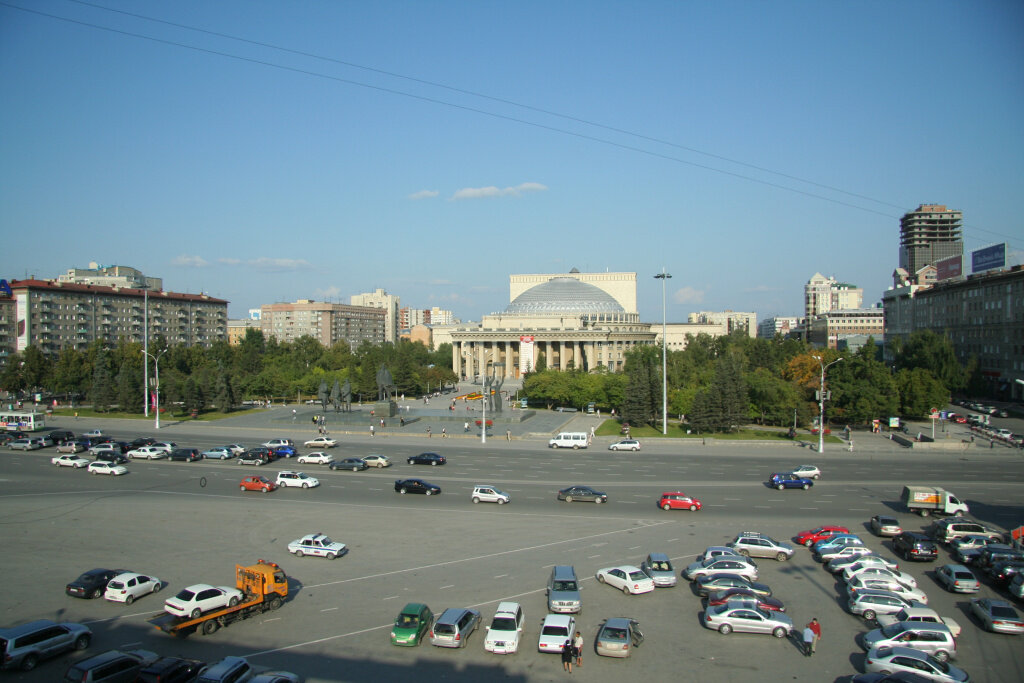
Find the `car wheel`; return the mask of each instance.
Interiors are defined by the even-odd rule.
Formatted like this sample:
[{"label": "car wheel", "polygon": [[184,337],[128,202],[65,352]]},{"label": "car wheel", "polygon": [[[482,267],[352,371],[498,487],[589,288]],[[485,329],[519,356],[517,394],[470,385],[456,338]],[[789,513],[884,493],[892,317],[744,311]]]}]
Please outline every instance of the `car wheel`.
[{"label": "car wheel", "polygon": [[623,586],[622,589],[623,593],[628,595],[629,593],[630,595],[630,591],[628,587],[628,586]]},{"label": "car wheel", "polygon": [[802,487],[803,490],[807,490],[810,488],[810,484],[805,483]]},{"label": "car wheel", "polygon": [[309,487],[308,483],[305,483],[305,482],[300,486],[304,489],[308,489]]},{"label": "car wheel", "polygon": [[745,557],[749,557],[750,556],[749,551],[750,550],[744,549],[739,550],[739,554]]},{"label": "car wheel", "polygon": [[572,446],[573,450],[578,450],[579,448],[579,446],[575,444]]},{"label": "car wheel", "polygon": [[666,511],[672,510],[671,509],[671,505],[667,503],[666,503],[662,505],[662,509]]},{"label": "car wheel", "polygon": [[437,466],[437,461],[432,461],[431,464],[431,466]]},{"label": "car wheel", "polygon": [[603,502],[602,498],[598,497],[594,499],[595,504],[599,504]]},{"label": "car wheel", "polygon": [[156,582],[153,587],[152,592],[155,593],[159,592],[163,587],[163,584],[160,582]]},{"label": "car wheel", "polygon": [[89,598],[92,599],[96,599],[100,597],[102,593],[99,589],[95,589],[89,594]]},{"label": "car wheel", "polygon": [[377,463],[376,466],[378,468],[383,468],[383,463]]},{"label": "car wheel", "polygon": [[570,494],[570,496],[566,496],[564,500],[569,503],[573,502],[573,498]]},{"label": "car wheel", "polygon": [[777,638],[784,638],[787,634],[787,630],[782,627],[776,627],[771,634]]},{"label": "car wheel", "polygon": [[228,605],[229,607],[233,607],[237,605],[239,601],[239,600],[237,596],[232,596],[229,600]]},{"label": "car wheel", "polygon": [[820,477],[820,475],[816,475],[818,474],[815,475],[814,474],[812,478],[815,480],[818,480]]},{"label": "car wheel", "polygon": [[603,574],[598,574],[597,578],[599,582],[603,584],[607,581],[606,580]]},{"label": "car wheel", "polygon": [[402,494],[406,494],[407,493],[407,489],[404,487],[403,486],[400,490],[401,495]]},{"label": "car wheel", "polygon": [[22,659],[21,666],[22,671],[29,671],[33,670],[36,666],[38,662],[38,656],[34,654],[28,654]]},{"label": "car wheel", "polygon": [[412,465],[414,464],[414,461],[411,459],[407,461],[407,464]]},{"label": "car wheel", "polygon": [[784,489],[784,485],[782,484],[778,484],[776,488],[781,491],[782,490]]},{"label": "car wheel", "polygon": [[131,594],[127,595],[125,601],[126,605],[130,605],[134,602],[134,598]]},{"label": "car wheel", "polygon": [[477,496],[473,496],[472,498],[472,502],[475,504],[477,504],[481,501],[480,500]]},{"label": "car wheel", "polygon": [[637,447],[633,447],[631,450],[635,452],[639,450],[638,449]]},{"label": "car wheel", "polygon": [[246,487],[244,486],[240,486],[240,491],[246,491]]},{"label": "car wheel", "polygon": [[73,648],[76,650],[83,650],[88,648],[90,644],[91,640],[91,636],[87,634],[82,634],[74,641]]},{"label": "car wheel", "polygon": [[733,631],[732,627],[728,624],[722,624],[718,629],[721,634],[727,635]]},{"label": "car wheel", "polygon": [[269,600],[268,605],[271,610],[276,610],[280,608],[282,604],[282,599],[276,594]]},{"label": "car wheel", "polygon": [[302,550],[297,548],[294,552],[295,556],[300,558],[304,556],[304,554]]},{"label": "car wheel", "polygon": [[867,609],[863,612],[863,616],[866,620],[873,621],[875,620],[876,614],[874,610]]},{"label": "car wheel", "polygon": [[943,650],[938,650],[932,655],[941,662],[947,662],[950,657],[949,653]]},{"label": "car wheel", "polygon": [[243,465],[243,462],[240,458],[237,462],[238,465]]},{"label": "car wheel", "polygon": [[804,541],[803,545],[806,547],[810,548],[813,544],[813,540],[811,539],[807,539],[809,540]]},{"label": "car wheel", "polygon": [[211,635],[218,630],[219,626],[216,619],[210,619],[202,624],[201,630],[203,635]]},{"label": "car wheel", "polygon": [[262,490],[263,493],[269,493],[270,489],[269,485],[268,487],[263,487]]},{"label": "car wheel", "polygon": [[789,555],[783,552],[779,552],[776,556],[777,561],[785,561],[789,559]]},{"label": "car wheel", "polygon": [[428,496],[432,495],[432,491],[428,489],[428,490],[425,491],[425,495]]},{"label": "car wheel", "polygon": [[499,505],[501,505],[505,504],[506,501],[503,499],[499,498],[497,501],[498,506]]},{"label": "car wheel", "polygon": [[201,610],[197,608],[191,611],[190,618],[194,619],[198,618],[201,614]]},{"label": "car wheel", "polygon": [[330,560],[334,560],[337,556],[334,552],[330,552],[325,555],[326,558]]},{"label": "car wheel", "polygon": [[697,509],[696,505],[691,504],[689,507],[689,510],[692,511],[696,511]]}]

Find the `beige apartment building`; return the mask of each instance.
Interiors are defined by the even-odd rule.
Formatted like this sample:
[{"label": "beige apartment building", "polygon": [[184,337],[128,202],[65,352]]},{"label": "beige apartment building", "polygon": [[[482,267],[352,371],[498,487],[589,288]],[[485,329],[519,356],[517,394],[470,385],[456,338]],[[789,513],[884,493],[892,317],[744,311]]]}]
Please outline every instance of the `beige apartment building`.
[{"label": "beige apartment building", "polygon": [[320,302],[306,299],[290,303],[267,304],[261,307],[260,328],[266,338],[273,337],[282,342],[291,342],[303,336],[311,336],[325,346],[330,346],[339,341],[346,341],[353,350],[364,342],[379,344],[386,342],[386,325],[387,311],[383,308]]},{"label": "beige apartment building", "polygon": [[848,338],[871,335],[880,346],[884,341],[885,323],[884,309],[879,308],[869,309],[848,309],[828,311],[807,322],[807,334],[809,343],[817,347],[838,348],[839,342]]}]

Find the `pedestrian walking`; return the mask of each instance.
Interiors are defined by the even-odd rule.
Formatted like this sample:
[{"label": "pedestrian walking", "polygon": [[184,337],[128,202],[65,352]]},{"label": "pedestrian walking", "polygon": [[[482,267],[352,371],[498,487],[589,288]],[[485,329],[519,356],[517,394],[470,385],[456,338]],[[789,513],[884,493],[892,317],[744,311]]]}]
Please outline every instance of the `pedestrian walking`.
[{"label": "pedestrian walking", "polygon": [[814,633],[809,626],[804,628],[802,632],[803,648],[803,653],[805,657],[811,657],[814,639]]},{"label": "pedestrian walking", "polygon": [[563,670],[572,673],[573,654],[573,647],[570,639],[566,639],[562,647],[561,658],[563,665]]},{"label": "pedestrian walking", "polygon": [[812,618],[811,622],[808,623],[807,628],[809,628],[813,634],[813,636],[810,647],[810,654],[813,655],[816,649],[816,645],[822,634],[820,624],[816,618]]},{"label": "pedestrian walking", "polygon": [[442,438],[447,438],[446,428],[444,427],[442,427],[442,433],[441,431]]},{"label": "pedestrian walking", "polygon": [[470,428],[469,423],[467,420],[465,423],[464,421],[464,432],[468,433]]},{"label": "pedestrian walking", "polygon": [[428,438],[431,438],[432,436],[432,431],[430,426],[429,425],[426,429],[426,432],[428,436]]},{"label": "pedestrian walking", "polygon": [[848,451],[852,453],[854,450],[854,443],[852,439],[852,437],[849,441]]},{"label": "pedestrian walking", "polygon": [[576,660],[576,667],[582,667],[582,654],[584,642],[581,632],[577,631],[574,640],[574,652]]},{"label": "pedestrian walking", "polygon": [[373,437],[375,434],[375,427],[372,423],[370,426],[371,437]]},{"label": "pedestrian walking", "polygon": [[510,429],[507,429],[506,432],[506,438],[509,443],[511,440],[511,433]]},{"label": "pedestrian walking", "polygon": [[293,423],[295,423],[297,418],[297,410],[293,408],[292,412],[293,414]]},{"label": "pedestrian walking", "polygon": [[404,416],[400,416],[400,426],[403,427],[405,426],[405,420]]}]

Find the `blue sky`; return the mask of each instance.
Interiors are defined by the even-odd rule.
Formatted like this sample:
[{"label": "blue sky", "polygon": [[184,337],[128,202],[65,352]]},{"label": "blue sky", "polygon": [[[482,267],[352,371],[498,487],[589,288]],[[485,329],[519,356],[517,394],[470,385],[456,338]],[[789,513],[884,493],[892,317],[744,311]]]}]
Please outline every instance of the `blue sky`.
[{"label": "blue sky", "polygon": [[759,317],[801,314],[803,285],[816,271],[865,288],[865,303],[878,302],[898,261],[898,218],[921,203],[941,203],[964,212],[967,250],[1003,241],[1019,251],[1024,233],[1016,203],[1024,194],[1024,3],[1016,2],[409,2],[130,0],[0,0],[0,225],[7,245],[0,254],[0,278],[49,277],[90,263],[129,265],[164,280],[164,288],[228,298],[233,318],[263,304],[307,298],[348,302],[348,296],[382,287],[413,308],[440,306],[469,321],[508,305],[508,274],[569,271],[636,271],[640,314],[647,321],[661,320],[661,286],[653,275],[668,269],[668,320],[681,321],[696,310],[756,311]]}]

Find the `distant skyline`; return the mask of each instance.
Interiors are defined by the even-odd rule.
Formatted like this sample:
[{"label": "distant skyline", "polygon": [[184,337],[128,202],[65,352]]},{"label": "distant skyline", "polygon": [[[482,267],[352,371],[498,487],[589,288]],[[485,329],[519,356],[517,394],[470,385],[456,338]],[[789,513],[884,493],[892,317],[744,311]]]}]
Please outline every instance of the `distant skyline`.
[{"label": "distant skyline", "polygon": [[963,211],[965,252],[1006,241],[1019,263],[1024,233],[1016,202],[1023,195],[1024,3],[930,1],[838,3],[548,2],[333,2],[98,0],[4,0],[0,7],[0,77],[4,85],[0,143],[0,278],[52,277],[90,263],[131,266],[164,281],[165,289],[227,298],[233,319],[263,304],[308,298],[348,303],[349,296],[382,288],[415,309],[440,306],[467,322],[507,307],[510,273],[636,271],[641,319],[661,320],[661,286],[653,275],[668,270],[668,320],[679,322],[696,310],[756,311],[758,318],[802,315],[804,283],[817,272],[863,288],[866,307],[878,303],[898,263],[900,215],[932,202]]}]

